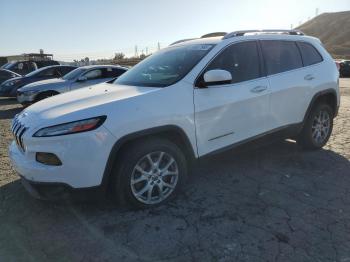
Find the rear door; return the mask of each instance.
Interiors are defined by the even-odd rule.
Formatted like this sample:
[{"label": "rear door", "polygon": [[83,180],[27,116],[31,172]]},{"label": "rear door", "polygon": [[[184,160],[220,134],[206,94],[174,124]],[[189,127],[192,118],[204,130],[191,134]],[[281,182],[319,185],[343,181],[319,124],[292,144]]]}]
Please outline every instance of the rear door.
[{"label": "rear door", "polygon": [[305,106],[308,102],[308,97],[307,93],[310,89],[312,80],[306,80],[308,77],[304,70],[301,56],[297,45],[295,41],[275,40],[264,40],[260,41],[271,91],[269,120],[270,126],[270,130],[301,122],[306,111]]},{"label": "rear door", "polygon": [[269,91],[267,78],[263,76],[258,45],[256,41],[246,41],[233,44],[228,47],[217,56],[213,60],[207,67],[198,79],[199,83],[205,72],[215,69],[221,69],[229,71],[232,75],[233,79],[230,84],[215,85],[207,88],[195,88],[194,93],[195,115],[196,132],[197,138],[199,155],[203,155],[249,138],[265,132],[267,128],[266,121],[268,117],[269,109]]}]

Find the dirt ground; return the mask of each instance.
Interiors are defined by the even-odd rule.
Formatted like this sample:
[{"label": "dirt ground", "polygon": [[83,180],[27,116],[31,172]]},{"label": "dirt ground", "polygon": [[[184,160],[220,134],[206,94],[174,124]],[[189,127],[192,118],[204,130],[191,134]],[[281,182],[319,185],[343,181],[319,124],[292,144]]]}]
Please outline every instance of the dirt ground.
[{"label": "dirt ground", "polygon": [[0,261],[187,261],[333,261],[346,262],[350,260],[350,79],[341,79],[342,93],[340,113],[336,120],[333,134],[327,146],[322,150],[314,152],[303,152],[292,142],[285,141],[262,147],[227,152],[203,161],[195,167],[184,192],[173,202],[151,210],[136,211],[124,210],[108,202],[44,202],[33,199],[25,192],[9,162],[7,148],[12,137],[10,133],[10,120],[20,109],[14,100],[0,99]]}]

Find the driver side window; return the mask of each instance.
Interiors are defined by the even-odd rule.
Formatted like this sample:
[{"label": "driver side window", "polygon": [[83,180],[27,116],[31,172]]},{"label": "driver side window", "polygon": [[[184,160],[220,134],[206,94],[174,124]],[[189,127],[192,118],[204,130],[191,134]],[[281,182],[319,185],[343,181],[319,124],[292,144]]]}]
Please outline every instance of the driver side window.
[{"label": "driver side window", "polygon": [[100,69],[94,69],[96,70],[92,70],[84,74],[84,75],[87,79],[88,80],[98,79],[102,78],[102,70]]},{"label": "driver side window", "polygon": [[231,73],[232,77],[232,83],[237,83],[250,80],[255,79],[260,77],[260,64],[258,48],[256,41],[249,41],[235,44],[228,47],[215,58],[210,64],[205,71],[206,72],[210,70],[218,69],[225,70]]}]

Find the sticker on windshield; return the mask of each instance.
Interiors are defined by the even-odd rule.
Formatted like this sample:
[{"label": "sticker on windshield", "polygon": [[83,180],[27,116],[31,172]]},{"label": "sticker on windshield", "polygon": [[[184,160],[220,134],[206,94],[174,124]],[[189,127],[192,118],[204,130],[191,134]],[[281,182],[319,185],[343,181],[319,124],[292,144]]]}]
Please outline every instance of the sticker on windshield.
[{"label": "sticker on windshield", "polygon": [[207,44],[203,44],[201,45],[193,45],[188,48],[191,50],[206,51],[210,49],[211,49],[212,45]]}]

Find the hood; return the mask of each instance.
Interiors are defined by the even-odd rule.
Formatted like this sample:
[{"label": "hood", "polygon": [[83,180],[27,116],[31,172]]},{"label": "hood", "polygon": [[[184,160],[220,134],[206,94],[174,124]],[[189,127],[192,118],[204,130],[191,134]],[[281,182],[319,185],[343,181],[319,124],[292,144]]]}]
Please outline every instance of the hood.
[{"label": "hood", "polygon": [[111,103],[115,103],[117,101],[123,100],[159,90],[161,88],[149,87],[143,87],[120,85],[104,83],[68,92],[42,100],[28,107],[25,111],[31,115],[35,115],[46,122],[45,125],[49,124],[45,121],[58,120],[64,117],[64,122],[67,122],[99,115],[104,115],[108,113],[107,108]]},{"label": "hood", "polygon": [[32,90],[39,87],[49,85],[56,84],[60,84],[67,83],[68,80],[64,80],[60,78],[59,79],[55,78],[56,79],[50,79],[34,82],[27,85],[26,85],[19,90],[22,91],[27,91]]},{"label": "hood", "polygon": [[21,76],[17,77],[16,77],[5,80],[1,85],[5,85],[5,84],[10,82],[14,80],[21,80],[24,78]]}]

